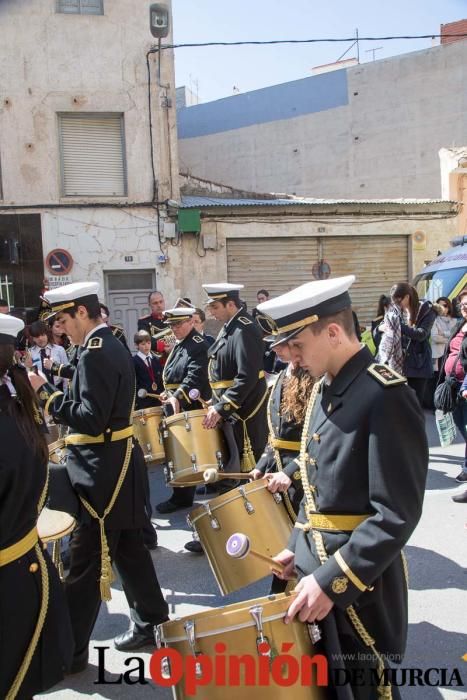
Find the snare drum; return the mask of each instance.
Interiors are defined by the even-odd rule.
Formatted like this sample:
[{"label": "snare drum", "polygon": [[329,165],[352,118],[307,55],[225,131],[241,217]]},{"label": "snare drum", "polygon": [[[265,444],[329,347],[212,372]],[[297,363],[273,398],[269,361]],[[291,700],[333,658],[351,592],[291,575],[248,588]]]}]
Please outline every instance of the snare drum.
[{"label": "snare drum", "polygon": [[66,452],[65,451],[65,439],[60,439],[55,442],[48,444],[49,460],[55,464],[58,464],[65,461]]},{"label": "snare drum", "polygon": [[48,433],[46,433],[45,437],[48,445],[58,441],[61,437],[60,432],[60,426],[52,421],[47,424]]},{"label": "snare drum", "polygon": [[167,471],[166,475],[168,483],[173,486],[191,486],[197,484],[204,483],[203,473],[205,469],[215,467],[221,470],[227,456],[227,450],[222,432],[218,429],[205,429],[202,424],[207,412],[203,409],[176,414],[163,420],[161,427],[167,463]]},{"label": "snare drum", "polygon": [[226,543],[230,536],[239,531],[247,535],[252,549],[270,557],[274,556],[286,547],[293,525],[287,511],[281,494],[273,494],[267,490],[267,480],[261,479],[234,489],[213,499],[192,511],[187,517],[188,523],[195,530],[202,544],[215,577],[222,593],[228,594],[271,574],[269,565],[255,557],[247,555],[244,559],[236,559],[229,556],[226,551]]},{"label": "snare drum", "polygon": [[132,418],[135,438],[136,437],[143,451],[145,460],[147,464],[162,462],[165,460],[164,448],[161,441],[159,429],[163,416],[162,407],[153,407],[132,412]]},{"label": "snare drum", "polygon": [[[217,652],[215,645],[219,643],[225,644],[226,648],[220,661],[225,668],[225,683],[216,685],[214,671],[211,683],[196,686],[196,700],[224,700],[235,696],[230,679],[238,686],[238,695],[244,700],[307,700],[322,700],[325,696],[322,688],[317,686],[317,678],[323,686],[327,681],[327,663],[325,658],[318,658],[314,664],[304,664],[302,656],[311,656],[315,653],[311,639],[308,625],[300,622],[297,617],[286,626],[283,620],[295,594],[286,593],[246,601],[215,609],[208,610],[194,615],[164,623],[157,627],[156,637],[158,648],[167,647],[176,650],[184,657],[202,654],[210,657],[214,670]],[[269,674],[270,685],[246,685],[246,670],[248,666],[253,667],[254,677],[258,682],[259,666],[256,662],[264,651],[259,645],[265,641],[272,651],[267,663],[272,664],[276,656],[282,654],[282,645],[288,645],[286,653],[297,659],[298,672],[292,676],[289,666],[282,666],[278,672],[284,679],[297,676],[297,682],[292,686],[275,682],[273,677]],[[174,700],[185,700],[188,696],[185,691],[184,678],[173,689]],[[170,662],[168,658],[161,658],[161,675],[170,675]],[[251,664],[234,664],[232,657],[251,657]],[[302,669],[305,676],[311,665],[311,684],[302,684]],[[238,666],[240,667],[234,678],[229,675]]]}]

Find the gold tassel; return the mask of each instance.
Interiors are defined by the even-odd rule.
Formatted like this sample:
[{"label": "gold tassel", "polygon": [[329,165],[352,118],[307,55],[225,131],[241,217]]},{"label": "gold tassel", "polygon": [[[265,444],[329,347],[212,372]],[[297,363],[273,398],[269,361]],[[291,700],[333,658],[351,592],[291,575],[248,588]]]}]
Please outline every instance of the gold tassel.
[{"label": "gold tassel", "polygon": [[112,567],[104,526],[104,518],[99,518],[101,542],[101,565],[100,590],[101,600],[108,603],[111,599],[111,585],[115,579]]},{"label": "gold tassel", "polygon": [[250,440],[248,435],[246,426],[246,422],[244,420],[244,440],[243,451],[240,468],[242,472],[249,472],[256,467],[256,463]]}]

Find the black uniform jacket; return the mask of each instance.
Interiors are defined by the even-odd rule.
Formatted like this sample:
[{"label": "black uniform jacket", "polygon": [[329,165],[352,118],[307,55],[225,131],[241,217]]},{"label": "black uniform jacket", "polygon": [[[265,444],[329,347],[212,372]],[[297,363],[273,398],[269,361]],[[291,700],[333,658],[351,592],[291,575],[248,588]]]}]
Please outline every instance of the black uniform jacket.
[{"label": "black uniform jacket", "polygon": [[[283,370],[278,376],[274,384],[269,398],[267,412],[268,416],[269,440],[256,466],[263,474],[282,471],[293,481],[287,492],[296,513],[302,497],[301,475],[298,460],[302,428],[302,424],[298,424],[289,416],[281,414],[281,403],[283,383],[286,378],[286,370]],[[296,443],[296,449],[283,448],[273,445],[276,439]],[[279,457],[279,465],[276,459],[276,453]]]},{"label": "black uniform jacket", "polygon": [[[147,365],[138,354],[133,355],[133,360],[136,377],[136,386],[137,390],[144,389],[149,393],[161,394],[163,391],[162,372],[162,368],[158,359],[151,353],[149,356],[151,360],[151,365],[156,388],[152,387],[152,379]],[[160,401],[152,397],[141,398],[136,396],[136,406],[137,410],[160,405]]]},{"label": "black uniform jacket", "polygon": [[208,379],[208,342],[193,329],[182,341],[176,343],[169,356],[164,367],[163,374],[164,387],[171,392],[180,403],[181,410],[193,410],[203,407],[199,401],[193,402],[189,397],[189,390],[194,389],[199,390],[201,398],[206,401],[211,398],[211,390]]},{"label": "black uniform jacket", "polygon": [[[109,503],[123,465],[127,443],[127,439],[111,441],[112,432],[127,428],[131,423],[131,415],[135,392],[135,375],[132,357],[108,327],[96,330],[81,351],[76,371],[65,395],[59,392],[51,399],[47,397],[51,390],[50,386],[41,387],[38,395],[44,404],[49,399],[48,409],[55,421],[69,425],[71,433],[79,433],[90,436],[105,435],[105,443],[68,445],[67,469],[75,490],[89,501],[100,516]],[[123,529],[143,526],[145,522],[144,511],[144,462],[140,448],[136,443],[133,448],[127,475],[115,504],[105,521],[107,529]],[[83,512],[83,519],[88,516]]]},{"label": "black uniform jacket", "polygon": [[[308,475],[315,492],[316,507],[320,513],[366,515],[367,519],[350,532],[323,530],[324,540],[329,559],[321,566],[311,533],[295,528],[288,546],[295,553],[295,564],[300,576],[313,573],[319,585],[334,602],[338,612],[353,604],[376,644],[376,650],[401,656],[405,651],[407,628],[407,589],[401,551],[417,524],[421,514],[428,461],[428,449],[423,416],[415,394],[402,380],[394,385],[381,383],[393,372],[380,366],[379,380],[371,374],[372,356],[366,346],[347,362],[329,386],[322,386],[308,429]],[[307,523],[303,500],[297,521]]]},{"label": "black uniform jacket", "polygon": [[211,382],[232,381],[232,386],[225,388],[214,389],[214,396],[213,405],[217,412],[224,418],[229,417],[234,410],[241,419],[246,419],[254,410],[265,396],[267,389],[263,368],[263,359],[264,347],[260,330],[250,315],[241,308],[238,313],[222,328],[215,342],[209,349],[209,378]]},{"label": "black uniform jacket", "polygon": [[111,330],[113,334],[124,346],[130,354],[130,350],[128,346],[126,336],[124,331],[122,327],[117,325],[110,325],[109,327]]},{"label": "black uniform jacket", "polygon": [[[32,452],[14,417],[8,414],[8,406],[13,400],[6,386],[0,386],[0,550],[13,545],[33,529],[37,522],[39,501],[46,479],[46,464]],[[28,553],[8,564],[0,567],[0,698],[5,697],[20,667],[37,622],[42,596],[41,574],[33,547]],[[63,678],[63,667],[68,666],[73,654],[73,642],[67,607],[56,569],[44,550],[49,576],[49,602],[44,627],[30,666],[16,699],[30,698],[37,693],[43,692]]]}]

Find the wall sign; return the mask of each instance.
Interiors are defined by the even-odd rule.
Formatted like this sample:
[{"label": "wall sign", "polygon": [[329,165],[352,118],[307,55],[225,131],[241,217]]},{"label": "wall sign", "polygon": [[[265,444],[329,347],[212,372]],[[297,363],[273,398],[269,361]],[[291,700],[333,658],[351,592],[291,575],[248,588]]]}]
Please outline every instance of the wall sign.
[{"label": "wall sign", "polygon": [[47,271],[54,275],[68,275],[73,267],[73,259],[70,253],[63,249],[54,249],[47,255],[46,262]]}]

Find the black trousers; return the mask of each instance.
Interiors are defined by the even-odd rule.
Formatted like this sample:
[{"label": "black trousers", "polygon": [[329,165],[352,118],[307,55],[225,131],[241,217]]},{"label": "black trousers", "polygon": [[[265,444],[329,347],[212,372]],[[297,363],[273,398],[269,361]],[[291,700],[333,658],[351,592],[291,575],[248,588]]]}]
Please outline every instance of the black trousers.
[{"label": "black trousers", "polygon": [[170,500],[178,505],[187,507],[191,507],[193,503],[196,487],[174,487],[171,495]]},{"label": "black trousers", "polygon": [[[119,574],[130,611],[131,618],[137,627],[145,634],[152,636],[154,626],[168,618],[168,606],[164,599],[149,551],[144,546],[141,529],[128,529],[106,531],[111,558]],[[100,571],[100,534],[97,521],[88,524],[80,524],[74,532],[70,549],[70,571],[65,583],[65,590],[69,608],[75,643],[75,658],[86,654],[101,602],[99,585]]]}]

